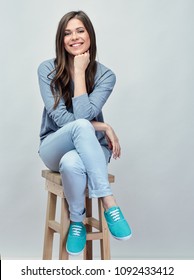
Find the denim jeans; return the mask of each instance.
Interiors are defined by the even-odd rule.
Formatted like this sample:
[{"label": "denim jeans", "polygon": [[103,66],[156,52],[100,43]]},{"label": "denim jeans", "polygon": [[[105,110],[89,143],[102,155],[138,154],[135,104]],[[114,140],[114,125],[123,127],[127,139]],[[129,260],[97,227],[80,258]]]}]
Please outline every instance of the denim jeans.
[{"label": "denim jeans", "polygon": [[88,120],[84,119],[79,119],[67,124],[53,133],[47,136],[42,142],[39,149],[40,156],[46,166],[51,170],[60,172],[65,195],[69,206],[70,216],[70,220],[77,222],[81,222],[85,216],[85,195],[86,183],[88,179],[88,185],[89,197],[104,197],[112,194],[112,193],[108,179],[108,173],[107,166],[110,154],[107,148],[103,146],[101,146],[95,134],[94,128]]}]

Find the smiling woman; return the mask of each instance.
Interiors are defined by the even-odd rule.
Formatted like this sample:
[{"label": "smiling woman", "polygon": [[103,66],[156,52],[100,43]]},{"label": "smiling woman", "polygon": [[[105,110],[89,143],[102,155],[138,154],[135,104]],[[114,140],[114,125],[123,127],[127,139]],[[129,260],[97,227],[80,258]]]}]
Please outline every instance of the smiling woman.
[{"label": "smiling woman", "polygon": [[69,54],[74,56],[77,55],[82,54],[89,50],[90,44],[90,38],[88,33],[82,22],[79,19],[75,18],[74,18],[69,21],[65,30],[64,45],[65,49]]},{"label": "smiling woman", "polygon": [[86,231],[83,221],[85,214],[85,193],[86,183],[88,180],[89,197],[98,197],[102,198],[102,202],[105,210],[104,214],[111,234],[117,239],[123,240],[128,239],[131,235],[131,230],[121,211],[116,202],[109,184],[107,166],[112,154],[115,159],[120,157],[121,150],[118,138],[111,126],[105,123],[103,118],[102,109],[113,89],[115,82],[115,75],[111,70],[96,61],[96,39],[94,29],[90,20],[83,11],[73,12],[64,15],[59,24],[56,36],[56,58],[45,61],[40,65],[38,71],[40,90],[44,104],[44,108],[40,136],[41,143],[39,150],[40,157],[48,168],[54,171],[60,171],[65,194],[69,207],[71,221],[67,241],[66,248],[69,254],[76,255],[82,252],[86,243]]},{"label": "smiling woman", "polygon": [[[94,29],[92,24],[88,16],[82,11],[76,12],[73,11],[63,16],[60,20],[56,36],[56,50],[55,69],[56,73],[51,82],[51,89],[54,96],[55,100],[54,108],[56,109],[57,106],[61,97],[64,98],[67,108],[72,107],[72,97],[70,85],[70,80],[74,80],[74,59],[85,62],[84,56],[86,58],[86,70],[81,73],[85,75],[85,81],[84,81],[86,88],[82,89],[89,94],[92,92],[93,88],[97,65],[95,60],[96,58],[96,38]],[[79,43],[83,44],[79,47],[74,47]],[[82,55],[84,57],[78,59],[77,55]],[[83,54],[86,52],[88,52],[85,56]],[[55,91],[56,86],[58,92]],[[75,67],[76,71],[78,69]]]},{"label": "smiling woman", "polygon": [[[64,45],[65,50],[68,52],[69,56],[69,60],[71,76],[75,83],[74,97],[77,96],[81,95],[87,91],[85,81],[85,70],[86,70],[88,66],[90,61],[89,57],[90,57],[89,51],[90,45],[90,37],[85,27],[82,22],[78,19],[74,18],[69,21],[65,30]],[[75,69],[77,71],[74,71],[74,67]]]}]

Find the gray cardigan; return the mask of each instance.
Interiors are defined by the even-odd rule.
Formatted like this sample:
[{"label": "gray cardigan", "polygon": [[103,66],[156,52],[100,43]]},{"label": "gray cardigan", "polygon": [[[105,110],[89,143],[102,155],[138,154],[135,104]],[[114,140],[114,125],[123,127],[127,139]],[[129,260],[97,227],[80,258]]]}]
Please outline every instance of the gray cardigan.
[{"label": "gray cardigan", "polygon": [[[47,135],[56,131],[63,126],[68,123],[80,118],[90,120],[88,121],[95,120],[100,122],[104,122],[102,111],[102,108],[112,91],[116,81],[116,78],[114,73],[103,65],[97,61],[97,71],[95,77],[94,85],[94,89],[90,95],[86,93],[80,96],[76,97],[72,97],[72,107],[68,109],[66,108],[65,103],[63,99],[61,99],[56,109],[53,109],[54,103],[54,98],[50,88],[50,82],[53,77],[54,73],[48,77],[48,75],[54,68],[54,59],[43,61],[38,68],[38,74],[40,90],[41,95],[44,103],[44,107],[40,132],[40,138],[41,142]],[[96,132],[96,135],[101,145],[107,146],[107,142],[104,136],[104,132]],[[73,90],[74,84],[71,82]]]}]

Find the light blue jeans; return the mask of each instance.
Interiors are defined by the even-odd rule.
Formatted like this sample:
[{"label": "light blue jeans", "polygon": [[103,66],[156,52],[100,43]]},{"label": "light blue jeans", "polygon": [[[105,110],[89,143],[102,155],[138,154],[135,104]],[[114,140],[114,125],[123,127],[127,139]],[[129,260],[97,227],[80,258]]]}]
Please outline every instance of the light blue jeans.
[{"label": "light blue jeans", "polygon": [[77,222],[83,221],[85,214],[85,193],[87,178],[88,182],[89,197],[104,197],[112,194],[112,193],[108,179],[108,173],[107,166],[110,154],[107,148],[103,146],[101,146],[95,134],[94,128],[88,120],[84,119],[79,119],[67,124],[53,133],[47,136],[42,142],[39,149],[40,156],[46,166],[51,170],[60,172],[65,195],[69,206],[70,220]]}]

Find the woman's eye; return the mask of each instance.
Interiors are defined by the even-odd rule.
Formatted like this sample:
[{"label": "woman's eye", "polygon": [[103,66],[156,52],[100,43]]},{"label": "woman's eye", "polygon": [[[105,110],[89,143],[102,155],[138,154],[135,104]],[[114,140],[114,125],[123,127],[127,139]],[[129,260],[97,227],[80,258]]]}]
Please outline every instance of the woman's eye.
[{"label": "woman's eye", "polygon": [[[80,33],[84,33],[86,31],[82,29],[75,31],[79,34]],[[70,32],[66,31],[64,35],[65,36],[69,36],[73,33],[71,32]]]}]

